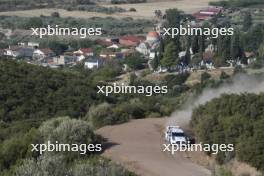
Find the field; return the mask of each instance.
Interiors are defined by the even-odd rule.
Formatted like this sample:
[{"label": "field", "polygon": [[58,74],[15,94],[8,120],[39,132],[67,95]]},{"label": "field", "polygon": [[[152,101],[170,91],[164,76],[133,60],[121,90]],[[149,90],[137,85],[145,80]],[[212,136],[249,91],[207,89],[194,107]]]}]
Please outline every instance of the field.
[{"label": "field", "polygon": [[105,4],[102,6],[109,7],[116,6],[129,10],[130,8],[134,8],[138,11],[134,12],[128,12],[111,14],[111,15],[100,13],[93,12],[75,11],[68,11],[60,9],[40,9],[20,11],[14,11],[0,12],[0,15],[13,15],[25,17],[30,17],[44,15],[50,15],[51,13],[56,11],[59,12],[62,17],[76,17],[80,18],[103,17],[107,17],[109,16],[119,18],[129,17],[150,19],[154,17],[154,11],[156,10],[160,10],[164,12],[166,9],[173,8],[177,8],[186,12],[187,13],[192,13],[200,9],[207,7],[210,0],[195,0],[197,1],[190,0],[186,0],[162,1],[154,0],[152,1],[147,3],[133,4],[125,4],[115,5]]}]

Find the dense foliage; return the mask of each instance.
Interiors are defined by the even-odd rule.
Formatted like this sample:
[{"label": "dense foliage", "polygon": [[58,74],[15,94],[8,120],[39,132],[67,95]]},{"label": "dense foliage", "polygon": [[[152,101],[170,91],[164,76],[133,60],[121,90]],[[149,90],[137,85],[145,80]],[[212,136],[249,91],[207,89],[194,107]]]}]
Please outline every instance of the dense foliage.
[{"label": "dense foliage", "polygon": [[248,163],[260,170],[264,171],[264,152],[263,148],[264,138],[264,131],[263,133],[264,125],[264,93],[259,94],[244,94],[238,95],[234,94],[228,95],[224,95],[220,98],[216,98],[209,102],[196,108],[193,112],[191,124],[198,139],[204,143],[215,144],[221,144],[223,143],[235,145],[235,153],[218,153],[217,158],[220,163],[223,163],[231,159],[232,157],[237,156],[240,160]]},{"label": "dense foliage", "polygon": [[[181,92],[185,92],[184,83],[188,75],[180,75],[168,77],[160,85],[170,84],[168,88],[170,93],[167,95],[155,95],[150,97],[140,94],[116,94],[106,97],[102,94],[97,94],[96,84],[107,84],[122,72],[120,64],[116,62],[111,62],[99,69],[92,72],[83,69],[83,66],[55,70],[38,66],[31,65],[21,61],[20,62],[1,58],[0,61],[0,147],[0,175],[8,175],[15,172],[22,175],[39,168],[39,175],[54,161],[63,165],[70,165],[71,170],[56,170],[50,171],[63,174],[70,171],[80,175],[73,163],[77,159],[90,161],[90,158],[79,157],[74,154],[62,154],[67,163],[62,163],[61,156],[47,156],[39,157],[39,154],[30,151],[30,144],[35,143],[43,143],[48,140],[53,141],[84,143],[92,143],[98,141],[98,137],[94,135],[90,127],[97,128],[106,125],[121,123],[137,118],[167,116],[179,106],[181,101],[180,93],[178,87],[181,87]],[[88,164],[85,168],[82,164],[83,172],[96,172],[100,175],[106,172],[100,166],[100,162],[96,160],[97,163],[92,164],[92,169]],[[141,85],[145,86],[154,85],[154,83],[136,77],[130,78],[130,85]],[[117,171],[110,174],[119,175],[115,172],[126,175],[127,172],[109,163],[105,163],[105,167]],[[87,122],[71,119],[71,118],[81,118]],[[60,118],[52,119],[61,116],[69,116],[70,118]],[[16,170],[17,167],[21,169]]]},{"label": "dense foliage", "polygon": [[14,137],[7,140],[0,146],[1,151],[0,154],[1,159],[0,162],[1,163],[0,174],[7,176],[15,175],[19,176],[38,175],[50,175],[63,176],[68,175],[72,176],[91,175],[98,175],[100,176],[105,175],[109,176],[116,175],[122,175],[131,176],[132,174],[121,167],[101,157],[97,156],[98,153],[88,152],[82,155],[80,151],[70,152],[56,152],[46,151],[41,155],[37,152],[31,152],[31,144],[44,144],[48,141],[54,144],[58,142],[61,144],[76,144],[80,145],[87,144],[99,144],[101,141],[99,137],[95,135],[87,122],[81,120],[71,119],[68,117],[60,117],[58,118],[52,119],[45,122],[37,129],[33,128],[21,138],[16,138]]},{"label": "dense foliage", "polygon": [[85,76],[61,72],[37,66],[29,65],[25,63],[18,63],[8,60],[0,60],[0,82],[1,80],[0,89],[0,119],[5,122],[10,122],[15,120],[30,119],[39,119],[48,118],[56,116],[67,115],[74,117],[82,116],[87,112],[89,105],[96,101],[96,96],[95,91]]},{"label": "dense foliage", "polygon": [[262,0],[223,0],[215,2],[210,2],[210,5],[216,6],[229,7],[246,7],[254,5],[263,5],[264,3],[264,1]]}]

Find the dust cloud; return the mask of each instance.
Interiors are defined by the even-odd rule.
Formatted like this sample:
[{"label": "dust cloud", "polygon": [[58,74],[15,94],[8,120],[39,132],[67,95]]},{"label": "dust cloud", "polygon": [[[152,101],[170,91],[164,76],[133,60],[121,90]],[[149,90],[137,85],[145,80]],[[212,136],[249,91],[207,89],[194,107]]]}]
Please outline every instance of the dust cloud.
[{"label": "dust cloud", "polygon": [[223,94],[231,94],[252,93],[257,93],[264,92],[264,77],[262,74],[261,76],[257,75],[238,74],[233,78],[231,83],[225,83],[220,86],[221,87],[215,88],[210,88],[204,89],[202,93],[198,97],[194,98],[189,98],[183,106],[182,109],[174,112],[167,121],[166,126],[171,125],[185,126],[188,125],[191,118],[192,112],[193,109],[199,105],[204,104],[212,99],[220,97]]}]

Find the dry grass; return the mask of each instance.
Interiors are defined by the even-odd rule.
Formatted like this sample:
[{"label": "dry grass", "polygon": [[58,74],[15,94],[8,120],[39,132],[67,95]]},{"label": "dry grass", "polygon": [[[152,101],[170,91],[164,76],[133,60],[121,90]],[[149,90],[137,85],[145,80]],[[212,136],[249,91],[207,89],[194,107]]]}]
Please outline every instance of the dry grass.
[{"label": "dry grass", "polygon": [[136,12],[130,12],[124,13],[127,15],[132,17],[143,18],[152,18],[154,15],[154,11],[156,10],[160,10],[164,13],[166,9],[173,8],[177,8],[187,13],[192,13],[208,6],[208,3],[211,1],[216,1],[214,0],[174,0],[166,1],[156,0],[152,0],[152,2],[146,3],[134,4],[130,4],[110,5],[104,5],[107,7],[112,6],[116,6],[129,10],[130,8],[134,8],[138,11]]},{"label": "dry grass", "polygon": [[231,76],[234,72],[234,68],[227,68],[223,69],[224,68],[220,69],[216,69],[209,71],[201,70],[195,71],[197,72],[192,72],[188,79],[187,78],[186,84],[190,86],[193,86],[200,83],[201,81],[201,77],[202,73],[206,72],[210,74],[211,75],[211,79],[215,79],[215,80],[219,79],[220,76],[222,71],[223,71],[227,74]]},{"label": "dry grass", "polygon": [[154,11],[159,9],[160,10],[164,12],[166,9],[173,8],[177,8],[186,12],[187,13],[192,13],[200,9],[207,7],[209,1],[216,1],[214,0],[170,0],[166,1],[156,0],[149,0],[151,1],[147,3],[133,4],[122,4],[118,5],[104,4],[105,7],[117,6],[128,10],[133,7],[137,10],[137,12],[133,12],[117,13],[109,15],[107,14],[93,12],[75,11],[70,11],[59,9],[40,9],[20,11],[16,11],[0,12],[0,15],[13,15],[25,17],[33,17],[43,15],[49,15],[53,12],[59,12],[62,17],[73,17],[80,18],[103,17],[107,17],[109,16],[117,18],[131,17],[136,18],[152,19],[154,16]]}]

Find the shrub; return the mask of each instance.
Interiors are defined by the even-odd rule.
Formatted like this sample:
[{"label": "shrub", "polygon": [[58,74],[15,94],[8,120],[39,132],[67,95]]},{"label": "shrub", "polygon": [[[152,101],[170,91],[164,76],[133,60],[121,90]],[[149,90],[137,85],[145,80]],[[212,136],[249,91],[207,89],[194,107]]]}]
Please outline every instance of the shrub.
[{"label": "shrub", "polygon": [[51,17],[57,18],[61,17],[60,16],[59,12],[53,12],[52,14],[51,12]]},{"label": "shrub", "polygon": [[134,8],[130,8],[129,11],[131,12],[135,12],[138,11]]},{"label": "shrub", "polygon": [[94,126],[92,127],[98,128],[103,126],[106,125],[112,124],[113,116],[112,107],[113,106],[107,103],[102,103],[96,106],[92,106],[89,111],[85,117],[85,119],[89,121]]}]

